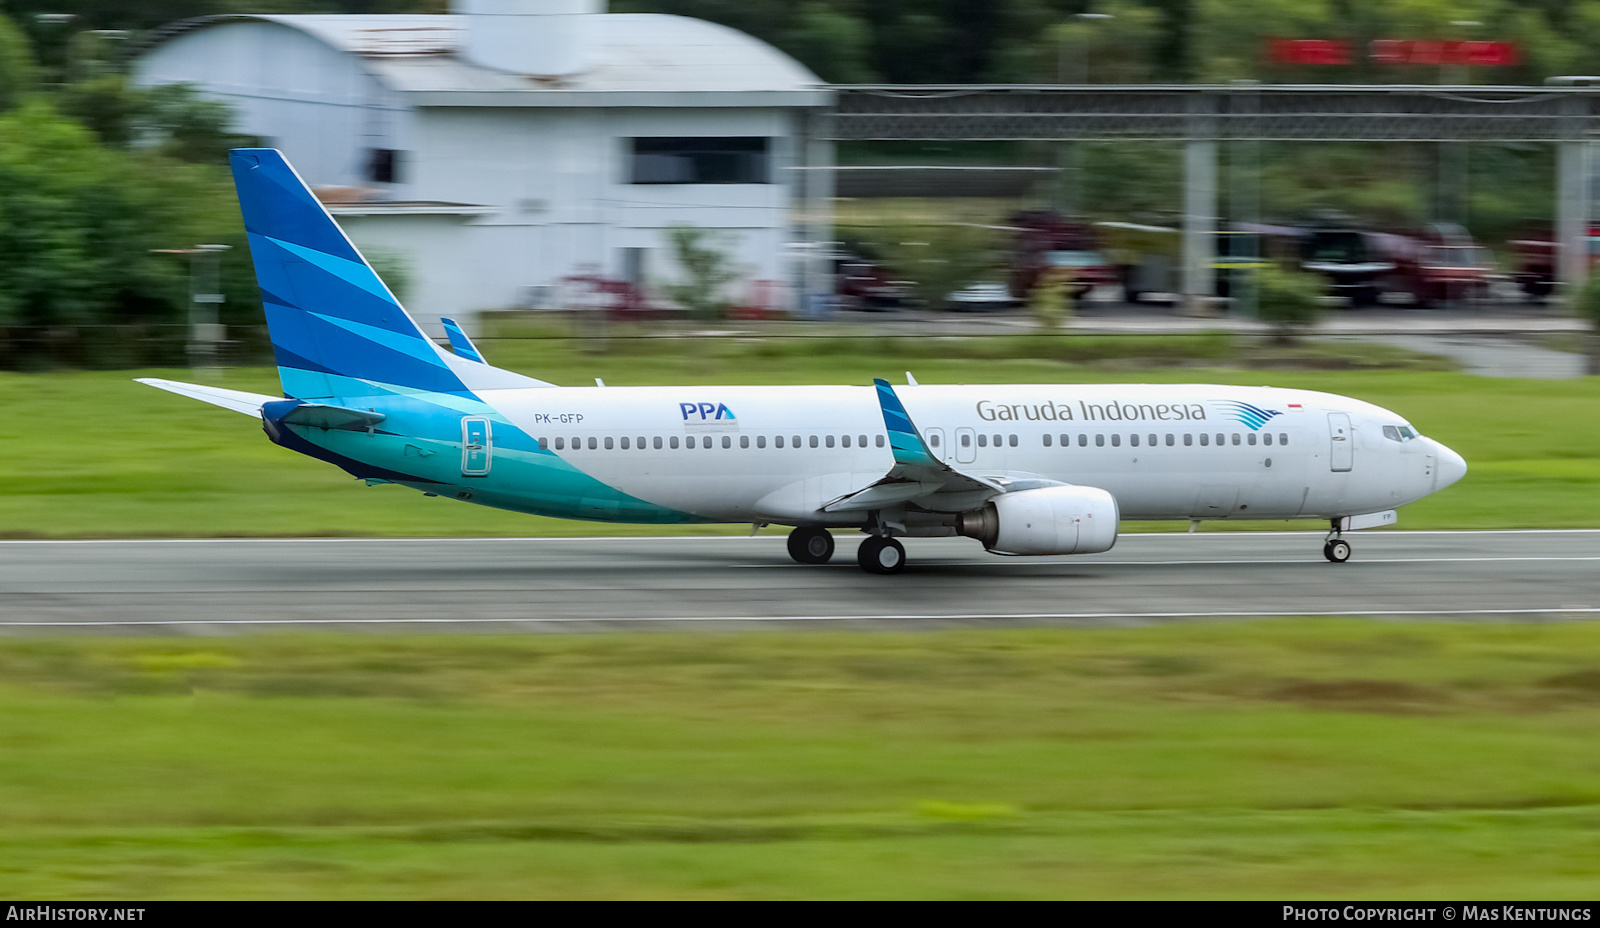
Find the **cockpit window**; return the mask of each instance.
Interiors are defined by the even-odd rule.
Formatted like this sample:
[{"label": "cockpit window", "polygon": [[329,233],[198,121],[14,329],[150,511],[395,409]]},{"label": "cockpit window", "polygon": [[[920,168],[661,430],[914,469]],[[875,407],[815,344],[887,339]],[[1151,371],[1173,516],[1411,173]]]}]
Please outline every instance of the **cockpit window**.
[{"label": "cockpit window", "polygon": [[1408,426],[1398,426],[1386,425],[1382,427],[1383,436],[1388,439],[1399,442],[1408,442],[1419,436]]}]

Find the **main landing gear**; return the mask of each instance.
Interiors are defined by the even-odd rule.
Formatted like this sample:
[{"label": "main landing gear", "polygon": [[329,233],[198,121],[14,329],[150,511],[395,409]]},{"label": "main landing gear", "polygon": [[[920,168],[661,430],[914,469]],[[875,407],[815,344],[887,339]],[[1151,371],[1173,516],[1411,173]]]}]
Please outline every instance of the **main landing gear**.
[{"label": "main landing gear", "polygon": [[1334,520],[1328,536],[1323,547],[1323,556],[1332,563],[1345,563],[1350,558],[1352,551],[1350,544],[1342,539],[1338,520]]},{"label": "main landing gear", "polygon": [[[857,559],[861,568],[869,573],[890,574],[901,572],[906,562],[906,553],[900,542],[886,535],[868,535],[858,548]],[[826,529],[815,527],[799,527],[792,530],[787,539],[787,549],[793,560],[802,564],[826,564],[835,552],[835,540]]]},{"label": "main landing gear", "polygon": [[787,541],[788,552],[794,561],[804,564],[824,564],[830,560],[835,550],[835,544],[832,536],[826,529],[815,527],[796,527],[789,535]]},{"label": "main landing gear", "polygon": [[857,556],[859,566],[868,573],[883,574],[892,574],[900,572],[905,567],[906,555],[903,546],[894,538],[887,536],[869,535],[859,546]]}]

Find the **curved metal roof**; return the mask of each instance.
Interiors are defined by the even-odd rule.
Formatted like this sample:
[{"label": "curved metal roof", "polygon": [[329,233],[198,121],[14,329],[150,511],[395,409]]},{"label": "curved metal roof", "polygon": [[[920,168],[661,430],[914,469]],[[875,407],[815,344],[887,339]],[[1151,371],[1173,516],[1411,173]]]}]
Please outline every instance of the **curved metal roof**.
[{"label": "curved metal roof", "polygon": [[557,78],[523,75],[478,65],[463,55],[467,15],[315,15],[233,14],[190,19],[170,25],[153,34],[144,54],[177,37],[228,23],[267,22],[297,29],[333,47],[364,59],[365,67],[392,89],[407,94],[416,105],[483,106],[760,106],[826,106],[833,101],[828,86],[797,61],[773,47],[740,31],[701,20],[666,14],[594,14],[594,48],[590,68]]}]

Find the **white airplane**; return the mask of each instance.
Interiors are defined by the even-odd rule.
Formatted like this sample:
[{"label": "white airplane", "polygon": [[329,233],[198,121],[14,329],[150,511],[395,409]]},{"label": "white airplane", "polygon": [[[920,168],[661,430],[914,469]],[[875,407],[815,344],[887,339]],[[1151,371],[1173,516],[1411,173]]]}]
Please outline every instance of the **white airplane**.
[{"label": "white airplane", "polygon": [[337,465],[358,478],[513,511],[606,522],[791,525],[788,552],[799,563],[824,564],[835,551],[831,528],[865,532],[857,560],[869,573],[895,573],[906,564],[900,537],[969,536],[997,555],[1056,555],[1104,552],[1114,546],[1120,520],[1321,519],[1331,524],[1322,552],[1329,561],[1345,562],[1352,551],[1342,532],[1394,523],[1396,508],[1455,483],[1467,472],[1463,458],[1387,409],[1349,398],[1306,390],[1208,385],[931,385],[817,386],[561,387],[491,366],[458,326],[446,320],[451,352],[425,336],[277,150],[240,149],[230,158],[283,387],[283,398],[156,379],[141,382],[258,418],[272,442]]}]

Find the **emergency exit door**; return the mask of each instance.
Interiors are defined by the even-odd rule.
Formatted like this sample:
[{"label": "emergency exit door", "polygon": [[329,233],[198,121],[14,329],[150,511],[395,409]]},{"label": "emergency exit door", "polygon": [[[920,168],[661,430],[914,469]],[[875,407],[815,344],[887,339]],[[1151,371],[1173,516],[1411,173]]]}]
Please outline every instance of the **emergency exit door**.
[{"label": "emergency exit door", "polygon": [[462,465],[461,470],[463,476],[485,476],[489,474],[492,458],[492,433],[489,420],[481,417],[467,417],[462,420],[463,441],[462,448]]},{"label": "emergency exit door", "polygon": [[1334,472],[1350,472],[1353,467],[1353,434],[1348,414],[1331,412],[1328,416],[1330,433],[1330,469]]}]

